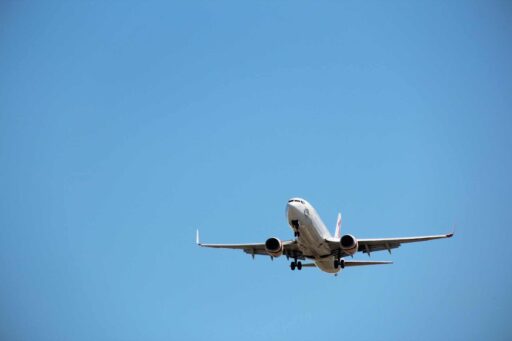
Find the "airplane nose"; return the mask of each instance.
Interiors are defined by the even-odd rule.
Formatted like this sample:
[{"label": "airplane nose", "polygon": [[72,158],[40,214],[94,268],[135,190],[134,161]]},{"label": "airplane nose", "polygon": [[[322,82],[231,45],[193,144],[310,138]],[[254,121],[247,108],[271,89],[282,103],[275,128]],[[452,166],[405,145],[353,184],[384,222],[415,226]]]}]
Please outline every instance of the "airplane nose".
[{"label": "airplane nose", "polygon": [[300,209],[296,203],[292,202],[291,202],[287,204],[287,215],[289,219],[293,219],[297,218],[300,214],[301,213]]}]

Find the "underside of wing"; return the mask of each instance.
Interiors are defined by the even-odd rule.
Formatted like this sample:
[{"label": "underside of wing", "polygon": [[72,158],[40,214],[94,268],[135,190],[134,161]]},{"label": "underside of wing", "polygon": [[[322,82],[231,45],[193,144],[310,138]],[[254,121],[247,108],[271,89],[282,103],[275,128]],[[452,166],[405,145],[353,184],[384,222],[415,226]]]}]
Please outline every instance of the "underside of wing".
[{"label": "underside of wing", "polygon": [[[358,246],[356,251],[369,254],[373,252],[386,250],[391,253],[391,249],[399,248],[401,244],[409,243],[420,242],[438,239],[449,238],[453,236],[453,233],[448,234],[410,237],[394,238],[357,239]],[[332,255],[340,257],[345,257],[350,255],[341,248],[340,240],[334,238],[326,239],[331,249]]]},{"label": "underside of wing", "polygon": [[[276,238],[269,238],[266,243],[254,243],[232,244],[215,244],[201,243],[199,240],[199,234],[197,231],[196,239],[196,243],[198,246],[210,248],[235,249],[243,250],[246,253],[253,255],[261,255],[273,257],[277,257],[281,255],[284,255],[288,257],[300,259],[305,259],[302,253],[299,249],[295,240],[281,241]],[[266,245],[271,239],[276,245],[274,250],[269,250]]]},{"label": "underside of wing", "polygon": [[401,244],[418,242],[422,242],[431,240],[449,238],[453,236],[453,232],[449,234],[422,236],[413,237],[391,238],[367,239],[358,239],[358,251],[369,254],[372,252],[386,250],[391,253],[391,249],[399,248]]}]

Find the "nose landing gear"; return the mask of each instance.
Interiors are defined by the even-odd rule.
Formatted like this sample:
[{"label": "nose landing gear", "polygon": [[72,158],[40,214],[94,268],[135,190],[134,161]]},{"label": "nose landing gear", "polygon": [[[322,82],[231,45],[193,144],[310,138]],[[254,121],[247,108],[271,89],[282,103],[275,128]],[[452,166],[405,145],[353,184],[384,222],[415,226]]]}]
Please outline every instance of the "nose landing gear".
[{"label": "nose landing gear", "polygon": [[299,237],[300,236],[299,227],[299,221],[297,220],[293,220],[292,219],[291,224],[294,229],[294,235],[295,237]]}]

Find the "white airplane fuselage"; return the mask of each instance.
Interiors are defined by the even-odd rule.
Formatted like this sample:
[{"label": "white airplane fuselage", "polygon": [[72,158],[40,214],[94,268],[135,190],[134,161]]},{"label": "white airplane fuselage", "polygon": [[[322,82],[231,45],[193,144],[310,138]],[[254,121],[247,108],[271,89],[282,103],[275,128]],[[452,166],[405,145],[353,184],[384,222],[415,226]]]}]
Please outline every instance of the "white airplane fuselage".
[{"label": "white airplane fuselage", "polygon": [[[263,243],[247,243],[223,244],[201,243],[199,237],[199,231],[196,231],[196,244],[201,247],[227,249],[235,249],[242,250],[253,257],[257,255],[269,256],[273,258],[283,255],[294,260],[290,263],[290,270],[300,270],[304,267],[317,267],[324,272],[336,274],[346,267],[391,264],[392,261],[346,260],[345,257],[352,256],[358,252],[365,253],[369,256],[371,252],[388,251],[391,255],[391,250],[400,247],[400,244],[421,242],[452,237],[454,233],[421,236],[384,238],[357,239],[351,234],[341,235],[341,226],[342,220],[341,213],[338,213],[334,235],[331,234],[313,206],[301,198],[293,198],[288,201],[286,208],[286,217],[291,228],[294,232],[295,239],[283,241],[275,237],[270,237]],[[311,259],[314,263],[303,263],[298,260]]]},{"label": "white airplane fuselage", "polygon": [[[391,253],[392,249],[398,248],[401,244],[421,242],[452,237],[454,233],[404,237],[359,239],[350,234],[341,235],[341,226],[342,220],[341,213],[338,213],[334,235],[331,234],[313,206],[301,198],[293,198],[288,201],[286,208],[286,217],[291,228],[294,232],[295,239],[283,241],[275,237],[270,237],[263,243],[245,243],[225,244],[201,243],[199,237],[199,231],[196,231],[196,244],[201,247],[227,249],[235,249],[242,250],[253,257],[257,255],[269,256],[273,258],[283,255],[294,260],[290,263],[290,270],[300,270],[304,267],[317,267],[324,272],[336,274],[346,267],[392,264],[392,261],[349,260],[343,259],[348,256],[352,256],[358,252],[370,254],[370,252],[387,251]],[[308,259],[314,262],[303,264],[300,260]]]},{"label": "white airplane fuselage", "polygon": [[338,273],[342,268],[335,268],[334,263],[335,257],[331,255],[331,250],[325,239],[333,238],[331,234],[313,206],[303,199],[299,198],[293,198],[288,201],[286,212],[287,218],[290,226],[297,236],[298,247],[306,258],[312,259],[315,263],[317,267],[326,272],[331,273]]}]

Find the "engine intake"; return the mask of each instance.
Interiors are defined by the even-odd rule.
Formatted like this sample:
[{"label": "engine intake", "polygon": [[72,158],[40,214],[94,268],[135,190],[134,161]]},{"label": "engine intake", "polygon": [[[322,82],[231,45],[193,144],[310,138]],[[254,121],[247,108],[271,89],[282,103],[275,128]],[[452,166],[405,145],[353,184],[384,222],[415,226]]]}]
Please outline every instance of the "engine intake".
[{"label": "engine intake", "polygon": [[283,244],[278,238],[272,237],[268,239],[267,239],[265,243],[265,248],[267,253],[272,256],[274,257],[278,257],[282,255],[283,251]]},{"label": "engine intake", "polygon": [[343,235],[340,240],[341,248],[343,251],[349,255],[352,255],[357,252],[358,248],[358,242],[356,238],[354,236],[350,235]]}]

